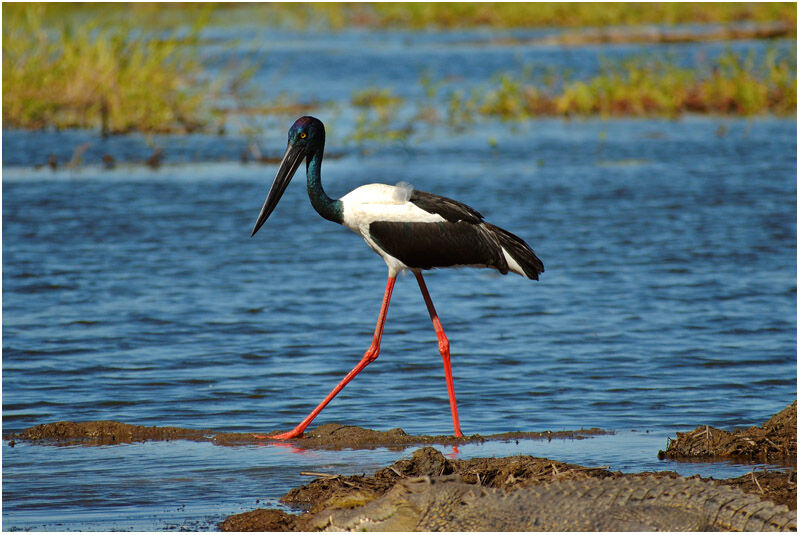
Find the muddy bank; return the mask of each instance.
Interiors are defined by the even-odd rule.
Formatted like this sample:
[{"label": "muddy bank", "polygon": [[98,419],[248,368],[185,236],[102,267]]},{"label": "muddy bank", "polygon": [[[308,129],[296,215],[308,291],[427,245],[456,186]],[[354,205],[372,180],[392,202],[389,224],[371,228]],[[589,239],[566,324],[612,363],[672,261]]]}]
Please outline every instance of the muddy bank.
[{"label": "muddy bank", "polygon": [[775,415],[761,426],[755,426],[748,429],[730,432],[707,426],[701,426],[690,432],[677,434],[677,438],[670,441],[665,451],[659,451],[659,459],[690,460],[703,460],[726,459],[740,460],[748,462],[779,462],[787,460],[795,460],[797,456],[797,403],[796,401]]},{"label": "muddy bank", "polygon": [[388,431],[379,431],[353,426],[331,423],[322,425],[305,433],[304,437],[289,441],[300,447],[318,449],[322,448],[329,449],[369,449],[383,447],[402,449],[409,446],[434,444],[441,445],[454,445],[499,440],[532,439],[542,440],[561,439],[583,439],[598,435],[609,434],[609,432],[597,428],[583,429],[573,431],[515,432],[487,435],[476,434],[457,438],[450,435],[410,435],[398,427]]},{"label": "muddy bank", "polygon": [[[644,480],[648,477],[674,479],[680,479],[676,472],[657,472],[630,474],[609,471],[606,467],[588,467],[528,456],[517,456],[502,458],[478,458],[466,460],[451,460],[434,448],[426,447],[414,452],[410,459],[402,459],[368,476],[325,475],[291,491],[281,498],[282,503],[303,508],[306,512],[296,515],[276,510],[260,509],[230,516],[219,525],[221,531],[312,531],[318,528],[319,519],[339,511],[352,509],[369,503],[386,495],[399,483],[420,476],[456,476],[456,481],[487,488],[508,491],[548,483],[594,479],[605,480],[627,479],[633,481]],[[796,509],[796,472],[771,471],[716,482],[722,485],[737,488],[766,500]],[[713,482],[712,478],[689,478]]]},{"label": "muddy bank", "polygon": [[133,425],[112,421],[101,421],[79,422],[62,421],[53,423],[39,425],[26,429],[19,433],[13,433],[3,438],[12,441],[24,440],[29,441],[47,441],[67,445],[82,443],[101,445],[110,445],[124,443],[147,441],[189,440],[202,441],[209,440],[214,432],[207,430],[196,430],[173,427],[152,427]]},{"label": "muddy bank", "polygon": [[[265,443],[271,441],[270,436],[281,432],[276,430],[268,433],[228,433],[172,427],[142,426],[109,421],[75,422],[62,421],[34,426],[17,433],[11,433],[3,438],[13,442],[20,440],[51,443],[59,445],[83,444],[92,445],[108,445],[134,442],[176,440],[209,441],[222,446]],[[515,432],[487,435],[477,434],[458,438],[451,436],[410,435],[398,428],[387,431],[379,431],[353,426],[329,423],[306,432],[304,437],[281,442],[289,442],[300,448],[321,449],[358,449],[391,448],[402,449],[409,446],[434,444],[441,445],[455,445],[496,440],[537,439],[581,439],[609,433],[596,428],[573,431],[539,432]]]},{"label": "muddy bank", "polygon": [[[455,484],[508,493],[567,482],[625,482],[626,488],[635,488],[643,481],[684,481],[674,472],[657,472],[626,474],[603,467],[589,467],[529,456],[517,456],[502,458],[450,459],[434,448],[424,447],[371,475],[343,475],[332,473],[305,473],[316,479],[287,493],[280,501],[305,512],[299,514],[273,509],[259,509],[229,517],[218,526],[224,531],[308,531],[322,528],[320,519],[376,504],[394,506],[386,499],[418,477],[440,478],[449,476]],[[221,445],[270,443],[269,435],[257,433],[226,433],[170,427],[147,427],[107,421],[91,422],[61,422],[39,425],[5,437],[11,441],[22,440],[50,444],[114,444],[153,440],[183,440],[206,441]],[[323,449],[395,448],[399,450],[415,445],[455,445],[493,440],[583,438],[606,433],[598,429],[541,433],[519,432],[456,438],[449,436],[413,436],[400,429],[378,431],[337,424],[325,424],[309,432],[302,438],[289,441],[298,448]],[[736,458],[748,459],[742,454],[755,444],[750,460],[761,462],[765,457],[774,461],[796,453],[796,402],[761,426],[741,431],[728,432],[702,427],[691,433],[680,434],[667,451],[676,451],[680,441],[697,441],[700,432],[712,438],[711,445],[734,444],[723,451],[736,451]],[[740,477],[716,481],[711,478],[690,477],[716,487],[740,489],[753,501],[756,496],[760,503],[783,504],[796,511],[797,484],[796,470],[778,471],[758,470]],[[696,448],[682,457],[698,460]],[[712,460],[722,456],[716,453],[698,458]],[[765,444],[774,448],[773,456],[762,448]]]}]

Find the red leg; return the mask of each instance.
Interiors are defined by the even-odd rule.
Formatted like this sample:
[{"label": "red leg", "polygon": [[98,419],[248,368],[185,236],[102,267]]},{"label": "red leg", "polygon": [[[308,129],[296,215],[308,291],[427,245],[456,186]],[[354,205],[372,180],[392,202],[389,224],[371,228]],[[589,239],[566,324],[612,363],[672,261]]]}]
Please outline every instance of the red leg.
[{"label": "red leg", "polygon": [[371,346],[366,352],[360,361],[340,382],[316,408],[299,424],[292,431],[268,437],[274,439],[287,439],[299,437],[313,420],[324,408],[351,380],[369,364],[378,357],[380,349],[380,343],[389,304],[396,277],[389,276],[388,280]]},{"label": "red leg", "polygon": [[450,361],[450,357],[449,342],[445,334],[435,309],[423,278],[421,272],[415,271],[414,273],[429,312],[438,340],[439,350],[442,356],[453,422],[454,430],[454,436],[459,437],[463,436],[461,431],[459,422]]}]

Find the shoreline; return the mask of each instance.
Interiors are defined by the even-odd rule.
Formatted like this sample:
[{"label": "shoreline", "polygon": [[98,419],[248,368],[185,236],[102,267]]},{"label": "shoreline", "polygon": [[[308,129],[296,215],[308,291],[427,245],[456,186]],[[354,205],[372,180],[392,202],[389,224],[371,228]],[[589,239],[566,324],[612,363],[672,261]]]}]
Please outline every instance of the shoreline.
[{"label": "shoreline", "polygon": [[209,442],[221,446],[233,446],[271,442],[291,444],[299,448],[332,450],[385,448],[392,449],[404,449],[411,446],[437,445],[454,446],[490,441],[571,439],[580,440],[595,436],[615,433],[596,428],[562,431],[529,432],[517,431],[486,435],[474,434],[457,438],[450,435],[411,435],[399,428],[384,431],[380,431],[335,423],[326,423],[306,432],[304,437],[285,441],[270,439],[270,435],[279,434],[281,430],[265,432],[222,432],[174,427],[148,426],[136,425],[113,421],[94,421],[82,422],[60,421],[34,426],[21,431],[4,434],[3,438],[13,447],[17,441],[62,445],[114,445],[138,442],[182,440]]},{"label": "shoreline", "polygon": [[[401,429],[379,431],[331,423],[321,425],[302,438],[284,442],[299,449],[340,451],[384,448],[394,452],[416,447],[412,454],[378,470],[372,476],[311,472],[302,473],[317,479],[291,490],[280,499],[283,504],[303,510],[296,515],[277,509],[257,509],[229,516],[218,525],[222,531],[305,531],[329,528],[348,529],[362,509],[397,508],[397,493],[420,500],[437,500],[434,490],[443,488],[457,492],[483,492],[477,499],[490,504],[513,498],[521,492],[549,492],[560,485],[589,486],[591,492],[600,492],[607,486],[624,486],[627,492],[647,494],[649,488],[670,490],[679,487],[703,493],[722,492],[735,503],[744,499],[747,512],[754,508],[773,511],[775,518],[783,519],[776,529],[796,527],[796,512],[790,514],[783,510],[796,511],[797,487],[796,462],[796,401],[761,425],[729,432],[704,425],[670,439],[665,451],[653,452],[654,457],[699,463],[729,460],[745,463],[785,463],[787,468],[755,470],[740,476],[717,480],[696,475],[685,479],[673,471],[651,471],[624,473],[606,466],[593,467],[526,455],[491,458],[450,459],[430,445],[456,446],[494,441],[571,439],[580,440],[616,433],[597,429],[551,432],[518,432],[462,437],[409,435]],[[172,427],[147,427],[107,421],[91,422],[58,422],[39,425],[3,436],[12,448],[19,441],[48,445],[108,445],[138,442],[183,440],[209,442],[221,446],[257,445],[270,442],[269,433],[228,433]],[[694,530],[703,528],[734,529],[748,524],[708,525],[690,515],[688,524],[673,523],[674,519],[667,515],[661,524],[642,524],[642,529]],[[565,530],[594,528],[627,529],[628,524],[557,524]],[[423,520],[405,518],[401,521],[413,523],[394,525],[410,530],[418,528]],[[471,524],[448,524],[447,529],[470,530]],[[500,527],[519,530],[530,529],[527,524]],[[366,530],[371,526],[358,524]]]}]

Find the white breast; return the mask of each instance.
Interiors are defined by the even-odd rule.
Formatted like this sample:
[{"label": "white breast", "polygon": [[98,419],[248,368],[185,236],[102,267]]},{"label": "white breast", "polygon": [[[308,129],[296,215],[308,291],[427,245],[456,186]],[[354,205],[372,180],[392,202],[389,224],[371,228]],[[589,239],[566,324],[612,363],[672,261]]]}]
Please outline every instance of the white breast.
[{"label": "white breast", "polygon": [[439,222],[445,220],[440,215],[430,213],[418,207],[409,201],[412,191],[411,186],[402,183],[396,186],[381,184],[370,184],[359,187],[341,198],[343,205],[343,224],[354,231],[364,235],[364,227],[375,221],[416,222]]},{"label": "white breast", "polygon": [[390,269],[390,275],[394,275],[398,272],[407,268],[402,262],[383,251],[372,239],[369,232],[369,225],[375,221],[412,222],[433,223],[445,221],[440,215],[425,211],[409,201],[413,189],[409,184],[401,183],[396,186],[381,184],[370,184],[359,187],[339,199],[343,204],[343,225],[362,236],[367,245],[382,257]]}]

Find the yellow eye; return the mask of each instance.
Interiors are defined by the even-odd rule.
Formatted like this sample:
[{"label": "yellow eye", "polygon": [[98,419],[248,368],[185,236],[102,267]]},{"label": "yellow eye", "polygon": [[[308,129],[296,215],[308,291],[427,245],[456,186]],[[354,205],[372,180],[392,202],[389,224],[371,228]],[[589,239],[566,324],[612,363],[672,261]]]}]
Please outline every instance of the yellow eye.
[{"label": "yellow eye", "polygon": [[301,139],[305,139],[307,136],[308,135],[304,132],[301,132],[299,136]]}]

